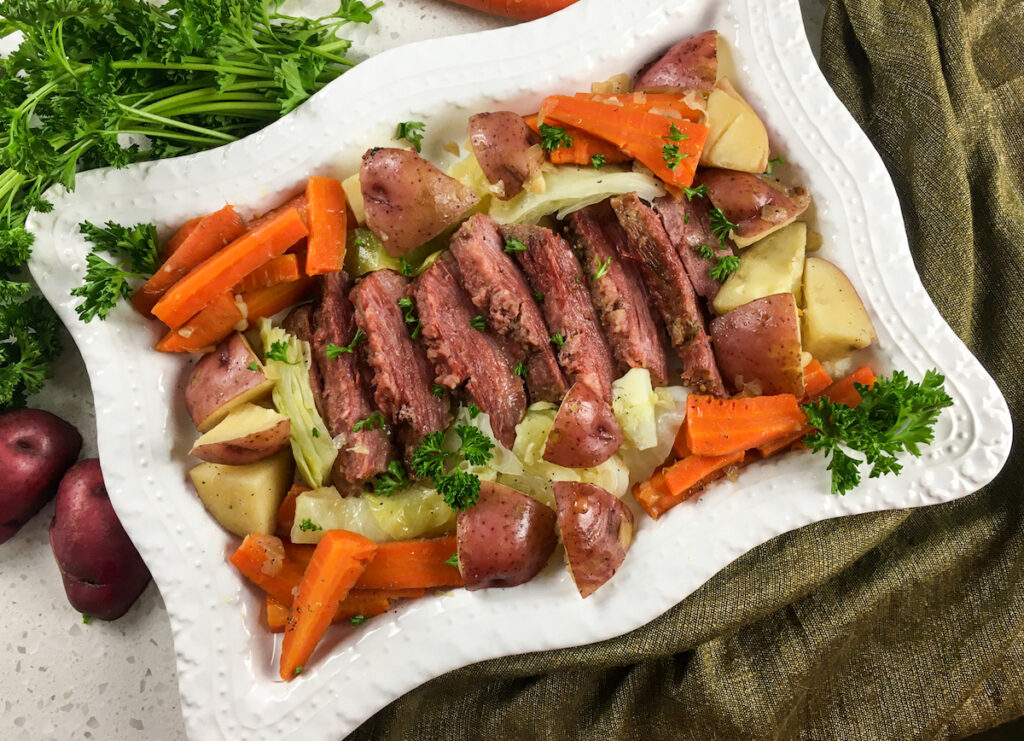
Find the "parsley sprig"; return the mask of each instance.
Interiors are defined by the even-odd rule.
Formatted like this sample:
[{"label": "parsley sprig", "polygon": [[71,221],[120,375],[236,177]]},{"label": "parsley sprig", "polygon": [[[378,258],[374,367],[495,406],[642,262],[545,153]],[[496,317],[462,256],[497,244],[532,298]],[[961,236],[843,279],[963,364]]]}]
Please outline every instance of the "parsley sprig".
[{"label": "parsley sprig", "polygon": [[400,461],[395,460],[390,462],[386,470],[372,479],[370,483],[374,493],[385,496],[389,496],[397,490],[408,486],[410,482],[404,466]]},{"label": "parsley sprig", "polygon": [[733,255],[724,255],[719,257],[715,265],[712,266],[709,271],[711,277],[715,280],[721,282],[737,270],[740,264],[740,257]]},{"label": "parsley sprig", "polygon": [[395,140],[406,140],[414,149],[418,153],[420,152],[425,128],[425,123],[417,121],[405,121],[398,124],[396,129]]},{"label": "parsley sprig", "polygon": [[[935,370],[928,370],[920,383],[913,382],[901,371],[894,372],[891,378],[878,378],[871,387],[854,382],[854,387],[862,398],[861,404],[852,408],[823,397],[802,407],[815,431],[803,440],[815,453],[822,452],[829,461],[827,469],[831,472],[831,492],[843,495],[861,482],[860,464],[870,465],[870,478],[899,473],[902,467],[896,457],[898,453],[907,452],[916,457],[921,455],[920,446],[931,443],[934,438],[933,428],[942,410],[952,405],[952,400],[944,389],[944,377]],[[851,455],[847,450],[862,453],[863,459]]]},{"label": "parsley sprig", "polygon": [[366,335],[361,328],[357,328],[355,333],[349,344],[345,346],[339,346],[333,343],[327,344],[325,348],[325,354],[327,358],[332,360],[337,358],[346,353],[350,354],[355,352],[355,349],[358,344],[366,339]]},{"label": "parsley sprig", "polygon": [[573,144],[574,138],[567,133],[566,129],[546,124],[540,124],[539,130],[542,140],[541,144],[543,148],[549,152],[555,151],[561,148],[570,148]]},{"label": "parsley sprig", "polygon": [[[85,221],[79,225],[80,231],[93,246],[92,251],[86,256],[86,272],[84,284],[72,290],[71,294],[84,300],[75,308],[80,320],[88,323],[94,318],[105,319],[118,301],[131,299],[133,288],[129,281],[133,279],[145,280],[157,270],[159,259],[155,225],[142,223],[127,227],[109,221],[101,227]],[[101,251],[116,259],[112,262],[102,256]]]},{"label": "parsley sprig", "polygon": [[482,431],[471,425],[459,425],[454,429],[460,443],[456,451],[445,450],[445,434],[442,430],[426,435],[411,456],[411,469],[417,477],[432,479],[437,490],[448,505],[454,510],[463,510],[475,504],[479,497],[480,481],[477,476],[458,467],[462,461],[475,466],[483,465],[493,457],[494,444]]}]

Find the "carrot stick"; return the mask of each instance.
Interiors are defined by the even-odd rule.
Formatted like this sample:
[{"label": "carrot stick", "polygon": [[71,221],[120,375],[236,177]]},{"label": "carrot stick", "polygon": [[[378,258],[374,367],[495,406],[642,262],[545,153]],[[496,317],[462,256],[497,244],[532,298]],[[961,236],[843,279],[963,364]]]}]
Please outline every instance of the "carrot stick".
[{"label": "carrot stick", "polygon": [[356,589],[428,588],[462,586],[462,578],[458,569],[445,563],[456,553],[456,537],[450,536],[441,538],[402,541],[380,544],[375,558],[356,583]]},{"label": "carrot stick", "polygon": [[153,314],[171,328],[176,328],[200,311],[218,295],[230,290],[243,278],[258,267],[285,251],[308,233],[296,209],[290,209],[275,219],[254,230],[249,231],[198,265],[166,292],[153,308]]},{"label": "carrot stick", "polygon": [[634,493],[637,500],[652,519],[657,519],[668,510],[697,493],[708,483],[723,475],[728,466],[740,464],[744,458],[744,451],[739,451],[728,455],[716,456],[705,456],[689,455],[664,468],[659,474],[663,483],[646,487],[640,486]]},{"label": "carrot stick", "polygon": [[[358,615],[366,618],[375,617],[388,611],[398,599],[417,599],[423,597],[427,590],[421,589],[407,589],[405,590],[376,590],[352,591],[339,606],[332,620],[333,625],[347,621]],[[283,633],[291,608],[268,595],[266,601],[268,627],[272,633]]]},{"label": "carrot stick", "polygon": [[235,288],[236,293],[267,288],[278,284],[297,281],[300,277],[298,257],[293,254],[284,254],[269,261],[256,269],[240,281]]},{"label": "carrot stick", "polygon": [[645,111],[667,115],[675,114],[684,119],[694,122],[698,122],[702,115],[700,111],[692,108],[686,104],[684,97],[674,93],[655,93],[639,91],[622,94],[600,93],[577,93],[574,97],[582,99],[630,107]]},{"label": "carrot stick", "polygon": [[288,682],[299,674],[327,629],[340,605],[375,554],[377,547],[373,542],[358,534],[341,530],[328,530],[317,545],[312,558],[304,573],[287,621],[281,652],[280,677]]},{"label": "carrot stick", "polygon": [[452,2],[476,10],[506,18],[526,21],[540,18],[572,5],[577,0],[448,0]]},{"label": "carrot stick", "polygon": [[807,399],[812,398],[822,392],[832,384],[832,379],[819,361],[813,358],[803,369],[805,393],[804,398]]},{"label": "carrot stick", "polygon": [[231,293],[225,293],[218,296],[187,322],[177,329],[172,329],[156,344],[155,349],[162,352],[197,353],[204,353],[212,350],[215,345],[237,329],[244,328],[245,316]]},{"label": "carrot stick", "polygon": [[306,194],[309,207],[309,230],[306,272],[311,276],[340,271],[343,267],[346,248],[346,224],[347,216],[345,195],[340,182],[333,178],[311,177],[308,182]]},{"label": "carrot stick", "polygon": [[[649,112],[636,107],[618,106],[598,101],[565,96],[550,96],[543,102],[539,115],[542,121],[552,120],[578,128],[613,144],[648,167],[665,182],[677,187],[691,186],[708,130],[706,126]],[[666,146],[677,148],[677,157],[667,162]]]},{"label": "carrot stick", "polygon": [[264,214],[249,221],[246,225],[246,230],[251,231],[263,226],[273,221],[289,210],[294,208],[298,213],[300,218],[308,227],[308,203],[305,191],[291,198],[283,204],[269,211]]},{"label": "carrot stick", "polygon": [[[151,278],[132,295],[133,306],[146,316],[150,316],[154,307],[170,288],[188,273],[241,235],[245,230],[240,217],[230,204],[200,219],[196,226],[165,261]],[[198,306],[193,314],[204,307]]]},{"label": "carrot stick", "polygon": [[[300,484],[293,484],[282,501],[276,517],[276,534],[287,541],[290,537],[290,535],[294,521],[296,505],[296,500],[299,495],[310,490],[309,488]],[[308,560],[301,565],[308,563]],[[291,558],[291,553],[287,555]]]},{"label": "carrot stick", "polygon": [[199,223],[205,217],[199,216],[191,219],[184,223],[164,245],[161,252],[162,260],[166,261],[180,246],[195,229]]},{"label": "carrot stick", "polygon": [[291,605],[294,599],[293,591],[298,587],[303,577],[303,567],[287,558],[282,540],[274,536],[255,534],[249,534],[229,560],[244,576],[284,605]]},{"label": "carrot stick", "polygon": [[[574,164],[588,167],[593,165],[592,157],[599,155],[603,157],[606,164],[627,162],[632,158],[610,143],[579,129],[569,126],[565,126],[566,133],[572,138],[572,145],[547,152],[548,159],[555,164]],[[539,134],[538,114],[523,117],[529,127]]]},{"label": "carrot stick", "polygon": [[688,397],[685,423],[687,447],[695,455],[721,456],[743,451],[802,429],[806,419],[795,396],[788,394],[727,399],[718,399],[711,396],[692,394]]},{"label": "carrot stick", "polygon": [[261,318],[270,317],[298,302],[306,296],[314,285],[313,279],[302,276],[296,282],[282,283],[265,288],[245,292],[242,296],[242,300],[246,307],[249,324],[253,325]]}]

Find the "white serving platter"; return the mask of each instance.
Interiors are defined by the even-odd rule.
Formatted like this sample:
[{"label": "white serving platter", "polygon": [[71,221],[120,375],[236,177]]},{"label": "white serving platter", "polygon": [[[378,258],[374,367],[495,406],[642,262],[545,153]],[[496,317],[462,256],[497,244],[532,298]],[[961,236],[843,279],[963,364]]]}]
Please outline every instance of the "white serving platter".
[{"label": "white serving platter", "polygon": [[[76,192],[51,191],[54,211],[30,217],[37,240],[30,271],[69,329],[85,360],[96,402],[99,450],[110,496],[122,522],[152,571],[171,616],[185,722],[193,739],[338,739],[408,690],[457,667],[495,657],[601,641],[637,628],[669,609],[744,552],[786,531],[832,517],[950,501],[977,490],[993,478],[1008,457],[1012,433],[1010,414],[997,386],[941,318],[921,284],[912,261],[896,193],[880,157],[821,76],[804,34],[798,0],[631,0],[585,0],[562,12],[530,24],[403,46],[370,59],[332,84],[291,115],[243,141],[205,154],[80,176]],[[768,124],[774,153],[787,157],[786,179],[807,184],[815,200],[814,226],[825,238],[821,253],[844,268],[868,306],[880,339],[866,359],[885,372],[900,368],[916,379],[931,367],[941,370],[955,405],[940,418],[934,443],[920,459],[908,459],[900,477],[868,481],[845,497],[831,496],[822,459],[799,453],[746,468],[736,482],[723,481],[655,522],[642,519],[631,552],[619,573],[590,599],[581,600],[557,557],[537,579],[519,588],[431,597],[353,628],[336,627],[300,679],[286,684],[277,678],[274,641],[262,626],[262,599],[225,560],[236,543],[207,515],[187,481],[188,451],[196,434],[180,400],[180,387],[192,360],[151,351],[158,332],[124,307],[104,322],[79,323],[69,291],[81,282],[88,246],[78,234],[79,221],[155,222],[164,236],[185,220],[230,202],[254,214],[298,189],[309,174],[350,175],[366,147],[389,144],[396,122],[414,119],[428,122],[427,154],[440,162],[444,143],[465,140],[465,120],[472,111],[506,109],[530,113],[545,94],[586,90],[591,82],[637,68],[683,36],[717,27],[732,49],[736,83]]]}]

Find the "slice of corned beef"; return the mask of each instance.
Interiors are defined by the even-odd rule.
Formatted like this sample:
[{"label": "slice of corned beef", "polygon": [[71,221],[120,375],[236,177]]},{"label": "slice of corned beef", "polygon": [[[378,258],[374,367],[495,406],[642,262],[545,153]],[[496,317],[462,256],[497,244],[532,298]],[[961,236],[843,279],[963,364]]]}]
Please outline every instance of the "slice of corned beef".
[{"label": "slice of corned beef", "polygon": [[[711,304],[723,284],[711,276],[711,270],[721,257],[734,255],[728,243],[722,244],[712,231],[709,214],[710,201],[705,197],[695,196],[678,201],[667,195],[654,200],[653,205],[660,216],[666,231],[687,273],[695,292]],[[712,251],[714,257],[702,257],[705,246]]]}]

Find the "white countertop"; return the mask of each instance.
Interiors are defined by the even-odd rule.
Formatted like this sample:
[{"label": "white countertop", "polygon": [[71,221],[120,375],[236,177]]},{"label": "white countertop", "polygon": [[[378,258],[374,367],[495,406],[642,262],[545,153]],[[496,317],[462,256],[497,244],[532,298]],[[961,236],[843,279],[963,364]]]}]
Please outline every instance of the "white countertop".
[{"label": "white countertop", "polygon": [[[11,540],[0,546],[0,648],[0,736],[7,741],[68,741],[72,739],[177,741],[186,738],[179,705],[172,638],[163,600],[152,584],[125,617],[111,623],[94,619],[88,626],[67,602],[46,533],[53,514],[52,502]],[[437,0],[387,0],[370,27],[351,34],[358,42],[353,50],[370,54],[411,41],[497,27],[505,22]],[[55,377],[31,405],[52,411],[80,428],[85,439],[82,457],[95,457],[95,417],[85,367],[73,345],[64,354]],[[818,52],[821,26],[827,0],[800,0],[813,49]],[[289,5],[311,10],[337,7],[333,0],[315,0]]]}]

